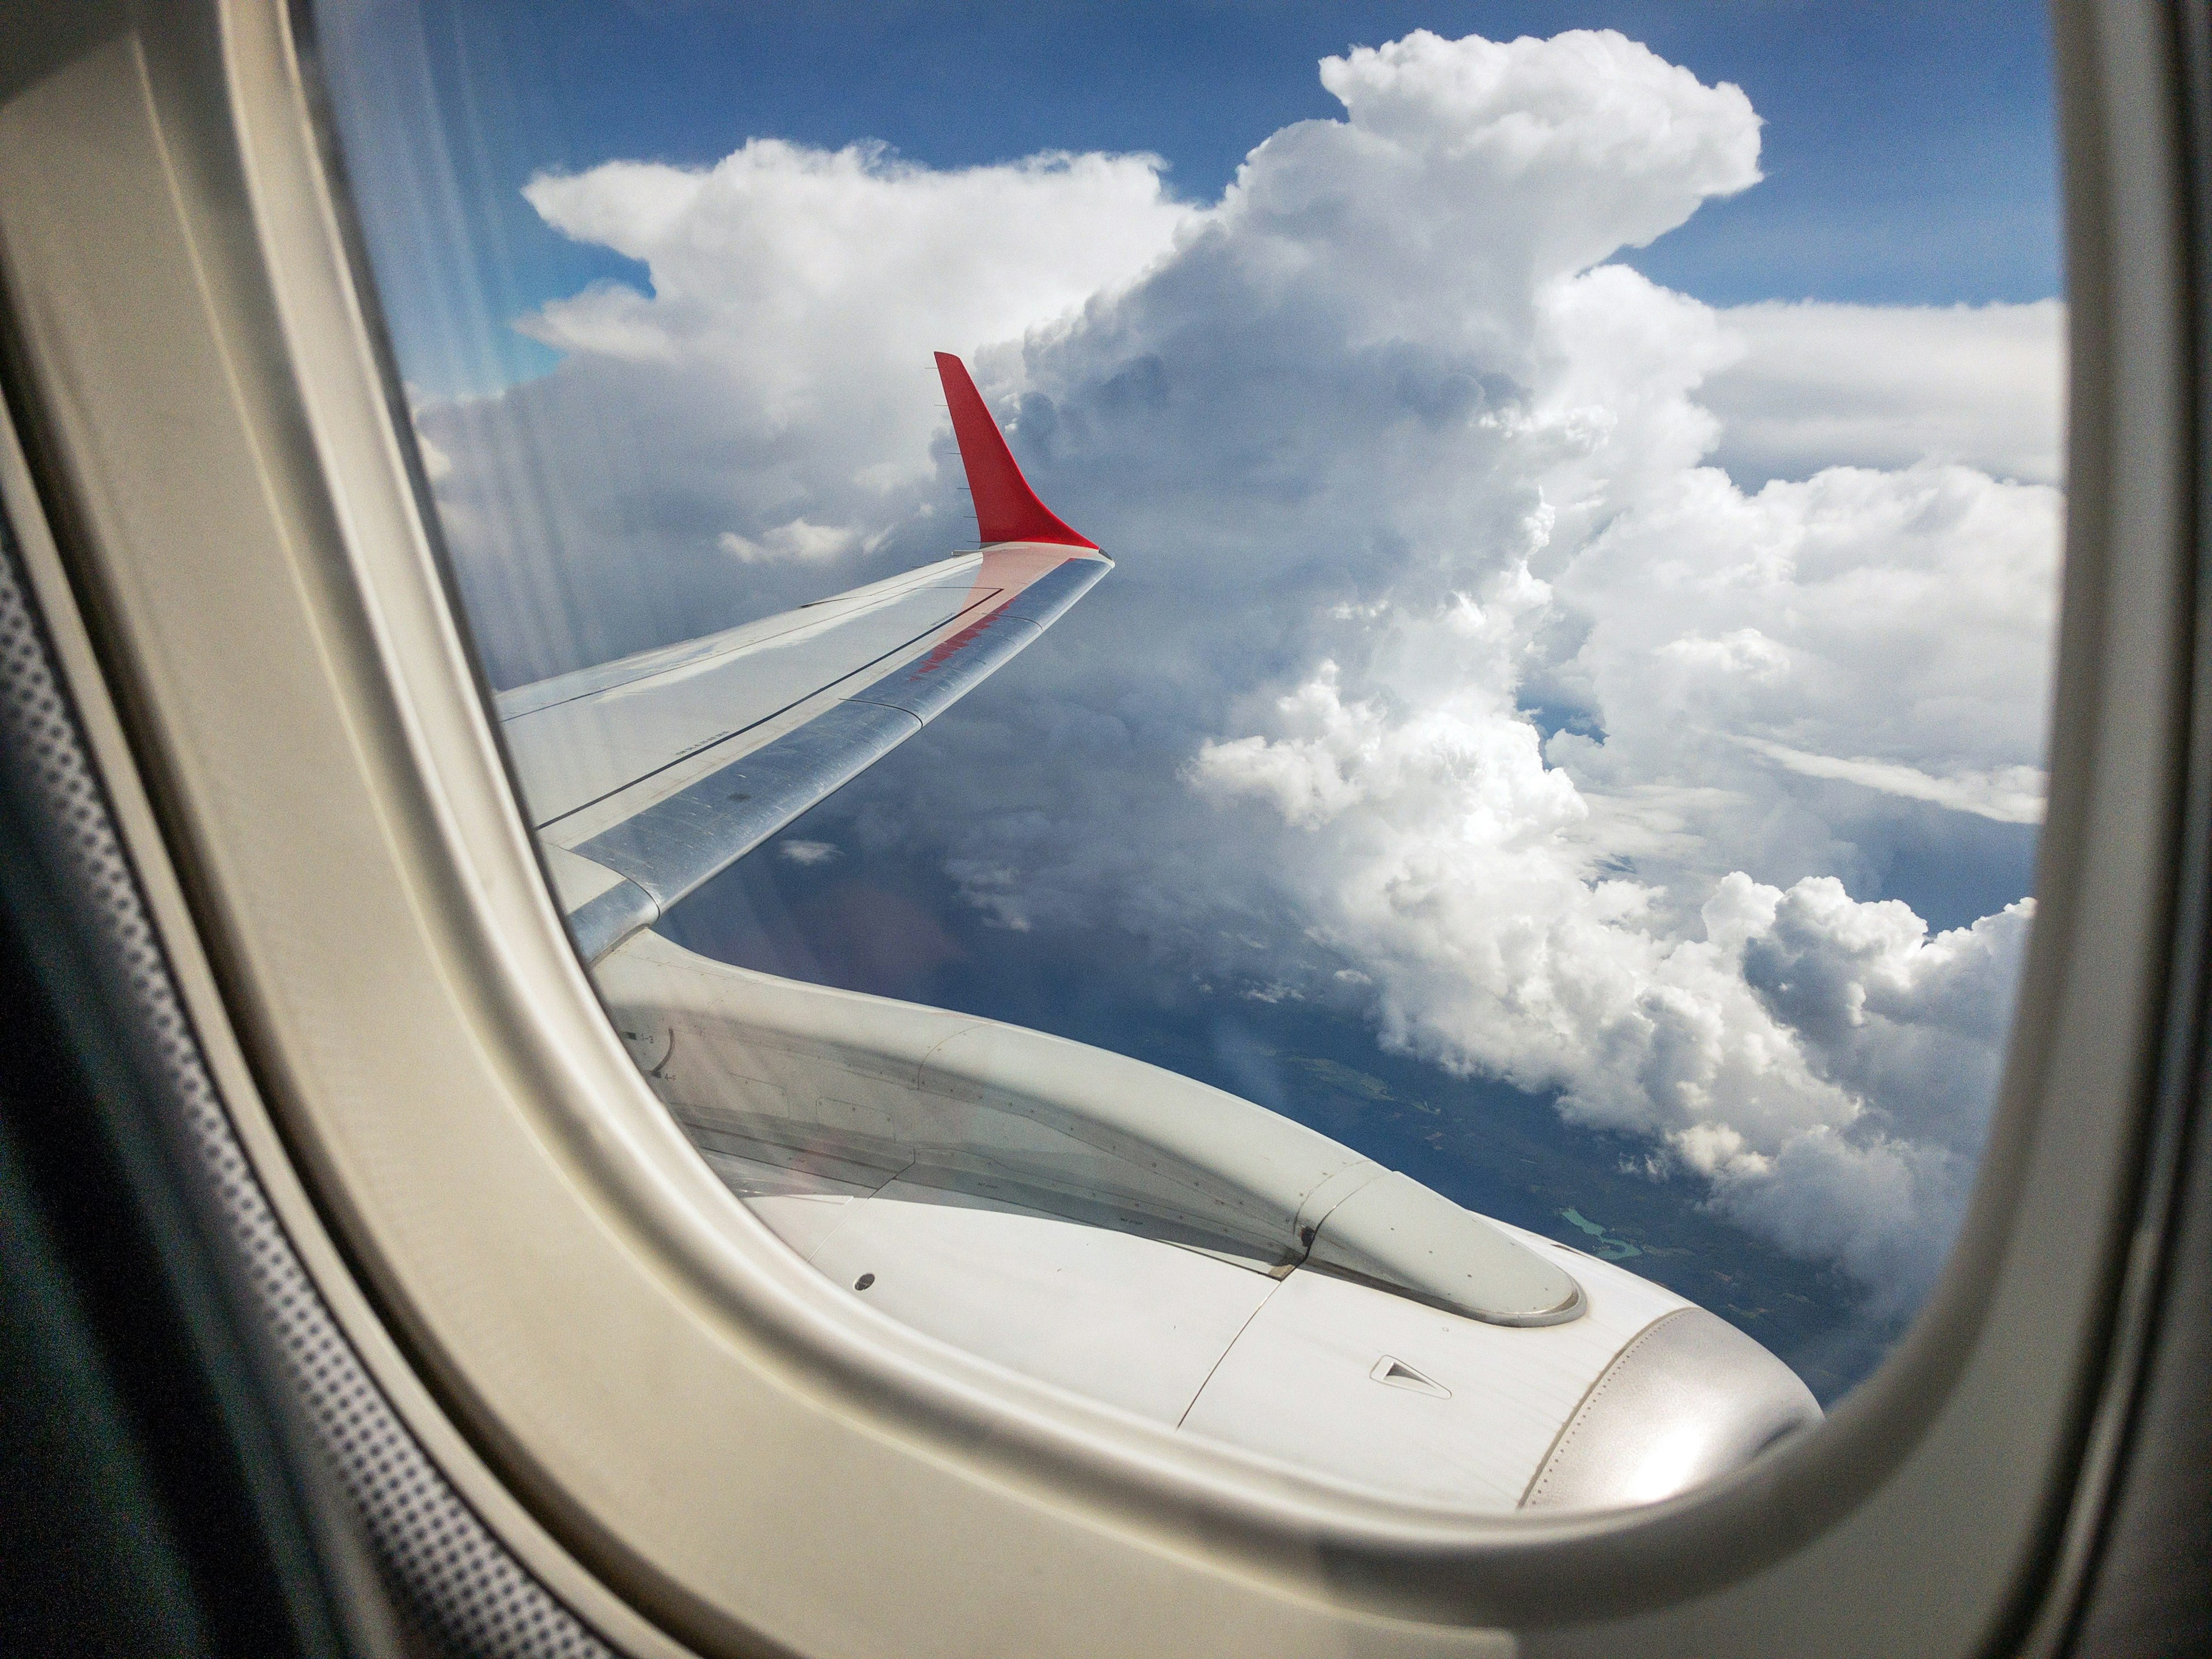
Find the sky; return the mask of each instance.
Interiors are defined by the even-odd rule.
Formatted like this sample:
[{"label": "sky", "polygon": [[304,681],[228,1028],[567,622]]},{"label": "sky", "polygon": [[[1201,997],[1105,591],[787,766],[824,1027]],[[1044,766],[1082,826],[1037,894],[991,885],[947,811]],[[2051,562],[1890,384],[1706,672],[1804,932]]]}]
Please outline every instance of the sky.
[{"label": "sky", "polygon": [[967,545],[971,529],[930,352],[965,355],[1041,495],[1121,562],[1078,611],[946,717],[715,886],[673,930],[695,949],[1018,1018],[1133,1051],[1327,1118],[1310,1083],[1414,1066],[1461,1131],[1504,1122],[1505,1091],[1553,1127],[1551,1165],[1516,1200],[1464,1166],[1468,1201],[1536,1204],[1564,1171],[1740,1239],[1779,1300],[1826,1297],[1827,1397],[1869,1364],[1931,1285],[1958,1224],[1994,1092],[2032,900],[2057,569],[2063,331],[2046,74],[2035,9],[1759,6],[416,7],[396,3],[325,15],[319,49],[460,592],[495,685],[769,614]]},{"label": "sky", "polygon": [[[863,136],[934,167],[969,166],[1056,149],[1158,154],[1174,192],[1194,202],[1217,197],[1259,135],[1336,111],[1314,70],[1320,58],[1424,27],[1443,34],[1551,34],[1565,27],[1617,28],[1701,77],[1743,86],[1758,110],[1787,115],[1765,133],[1762,189],[1717,204],[1628,263],[1714,304],[1813,298],[1887,304],[2033,301],[2061,291],[2047,19],[2039,5],[1799,0],[1613,0],[1612,3],[1316,0],[1290,3],[940,5],[836,0],[806,4],[604,3],[597,0],[379,0],[324,12],[323,35],[349,64],[383,59],[380,94],[402,83],[452,139],[451,168],[468,189],[471,278],[490,302],[465,344],[433,391],[480,389],[553,366],[554,353],[495,325],[596,278],[634,276],[633,263],[550,232],[519,193],[531,175],[625,159],[706,165],[763,133],[833,149]],[[452,304],[456,287],[431,259],[386,274],[384,299],[416,339]],[[416,73],[392,72],[401,42],[420,43]]]}]

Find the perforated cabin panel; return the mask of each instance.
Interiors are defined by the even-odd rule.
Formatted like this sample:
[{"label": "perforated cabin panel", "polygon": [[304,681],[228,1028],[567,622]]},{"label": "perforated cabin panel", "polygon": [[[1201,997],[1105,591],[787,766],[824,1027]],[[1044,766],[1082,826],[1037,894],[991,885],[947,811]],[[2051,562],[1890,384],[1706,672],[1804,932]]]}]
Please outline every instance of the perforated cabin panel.
[{"label": "perforated cabin panel", "polygon": [[207,1182],[223,1228],[302,1415],[357,1515],[396,1595],[426,1633],[454,1652],[490,1659],[579,1659],[612,1652],[507,1551],[441,1474],[376,1385],[307,1274],[247,1160],[195,1037],[34,606],[12,533],[0,519],[0,749],[21,772],[130,1000],[127,1013],[166,1086],[164,1103]]}]

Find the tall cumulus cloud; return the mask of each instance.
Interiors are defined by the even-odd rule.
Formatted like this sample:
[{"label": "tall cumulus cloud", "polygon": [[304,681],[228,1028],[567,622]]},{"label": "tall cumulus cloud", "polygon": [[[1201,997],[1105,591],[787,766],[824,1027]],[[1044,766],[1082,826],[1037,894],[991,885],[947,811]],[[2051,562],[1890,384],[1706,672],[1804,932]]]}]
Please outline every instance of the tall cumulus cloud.
[{"label": "tall cumulus cloud", "polygon": [[1179,202],[1151,156],[1063,155],[941,172],[861,145],[832,152],[758,138],[709,170],[617,162],[530,186],[548,223],[641,261],[646,276],[550,304],[521,325],[568,355],[544,380],[417,416],[449,467],[437,486],[496,677],[511,682],[779,608],[966,544],[957,463],[927,376],[933,349],[968,354],[1041,493],[1121,560],[1117,574],[1047,640],[931,732],[936,761],[840,797],[859,836],[925,848],[1000,925],[1134,936],[1166,974],[1362,1009],[1389,1043],[1533,1089],[1709,1180],[1714,1203],[1791,1249],[1843,1265],[1890,1311],[1923,1293],[1957,1221],[1984,1127],[2032,901],[1934,927],[1901,898],[1863,898],[1906,839],[2033,834],[2059,554],[2054,425],[2057,307],[1888,313],[1856,307],[1711,308],[1609,261],[1759,179],[1759,119],[1748,101],[1610,32],[1497,43],[1420,33],[1321,64],[1344,113],[1267,136],[1217,204]]}]

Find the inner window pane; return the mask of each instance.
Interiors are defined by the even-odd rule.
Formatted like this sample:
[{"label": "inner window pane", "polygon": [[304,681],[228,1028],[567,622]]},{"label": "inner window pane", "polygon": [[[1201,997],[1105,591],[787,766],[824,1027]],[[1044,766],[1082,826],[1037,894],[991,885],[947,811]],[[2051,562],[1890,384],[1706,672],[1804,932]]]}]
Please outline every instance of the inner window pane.
[{"label": "inner window pane", "polygon": [[[1983,1147],[2030,921],[2060,560],[2063,336],[2046,31],[2039,9],[1468,4],[666,7],[370,0],[315,9],[316,46],[448,555],[564,910],[610,915],[674,854],[623,816],[639,776],[678,768],[686,823],[758,822],[768,838],[675,898],[618,916],[599,981],[640,1061],[732,1190],[840,1286],[1008,1365],[1343,1480],[1480,1507],[1654,1496],[1543,1461],[1592,1379],[1422,1486],[1387,1472],[1462,1430],[1341,1426],[1468,1397],[1449,1366],[1520,1368],[1542,1331],[1700,1309],[1762,1345],[1832,1407],[1890,1351],[1942,1267]],[[1030,1091],[985,1129],[798,1072],[756,1078],[730,1056],[818,1004],[733,977],[744,1018],[693,1042],[663,1010],[685,957],[1058,1036],[1219,1090],[1249,1111],[1006,1039],[993,1065]],[[1317,1142],[1502,1228],[1497,1274],[1565,1273],[1590,1300],[1564,1324],[1502,1322],[1310,1224],[1335,1168]],[[1115,1162],[1218,1111],[1311,1176],[1212,1211],[1145,1186]],[[1150,1358],[1108,1376],[1054,1321],[1052,1283],[1008,1271],[1039,1215],[1061,1227],[1042,1255],[1090,1287],[1089,1328]],[[940,351],[958,358],[1057,542],[978,468]],[[964,693],[900,725],[850,670],[959,659]],[[1297,1420],[1267,1377],[1350,1331],[1362,1357]],[[974,629],[1073,569],[1082,591],[979,668]],[[847,1002],[854,1039],[933,1054],[959,1030]],[[817,600],[933,571],[838,634]],[[848,675],[833,744],[808,651]],[[944,1276],[908,1291],[880,1262],[935,1251]],[[782,743],[725,767],[715,744]]]}]

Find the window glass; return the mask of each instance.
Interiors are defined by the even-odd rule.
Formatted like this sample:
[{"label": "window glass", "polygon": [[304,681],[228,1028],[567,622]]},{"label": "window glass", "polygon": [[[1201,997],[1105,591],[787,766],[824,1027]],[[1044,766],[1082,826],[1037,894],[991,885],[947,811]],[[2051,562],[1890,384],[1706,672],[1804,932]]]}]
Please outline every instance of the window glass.
[{"label": "window glass", "polygon": [[[794,7],[372,1],[316,8],[313,40],[452,568],[556,893],[639,1063],[732,1191],[846,1294],[1022,1372],[1339,1481],[1468,1508],[1638,1500],[1734,1464],[1847,1394],[1892,1347],[1942,1268],[1984,1144],[2029,926],[2060,558],[2063,334],[2045,25],[2037,7],[1433,4]],[[1590,1401],[1643,1336],[1642,1364],[1716,1382],[1698,1455],[1670,1472]],[[1010,475],[959,416],[963,372],[1009,446]]]}]

